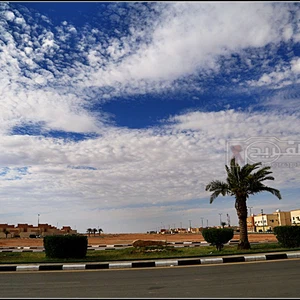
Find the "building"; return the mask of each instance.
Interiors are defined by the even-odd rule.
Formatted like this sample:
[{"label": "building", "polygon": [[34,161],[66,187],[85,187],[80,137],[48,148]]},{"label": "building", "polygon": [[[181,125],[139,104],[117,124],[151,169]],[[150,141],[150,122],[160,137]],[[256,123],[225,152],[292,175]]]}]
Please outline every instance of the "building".
[{"label": "building", "polygon": [[279,224],[279,226],[286,226],[291,225],[291,212],[293,211],[282,211],[279,209],[278,209],[272,214],[276,214],[278,218]]},{"label": "building", "polygon": [[250,232],[255,232],[256,230],[254,219],[254,214],[251,214],[251,216],[247,217],[247,231]]},{"label": "building", "polygon": [[270,214],[266,214],[262,213],[261,214],[254,216],[254,223],[256,231],[257,232],[269,232],[273,231],[274,227],[279,226],[279,222],[277,213]]},{"label": "building", "polygon": [[[271,214],[264,214],[264,213],[252,216],[247,218],[247,227],[248,229],[253,228],[252,226],[254,225],[254,230],[251,232],[269,232],[274,230],[274,227],[279,226],[284,226],[291,225],[291,212],[289,211],[280,211],[279,209],[277,210]],[[298,213],[300,217],[300,209]],[[299,219],[299,223],[300,225],[300,221]],[[253,217],[253,222],[252,220]]]},{"label": "building", "polygon": [[290,211],[291,223],[291,225],[300,225],[300,209],[296,209],[298,210],[294,210]]},{"label": "building", "polygon": [[78,231],[74,230],[69,226],[64,226],[60,229],[48,224],[40,224],[37,226],[35,226],[27,224],[18,224],[17,226],[5,224],[0,224],[0,238],[11,237],[29,238],[31,234],[32,235],[41,236],[63,234],[76,234],[77,232]]}]

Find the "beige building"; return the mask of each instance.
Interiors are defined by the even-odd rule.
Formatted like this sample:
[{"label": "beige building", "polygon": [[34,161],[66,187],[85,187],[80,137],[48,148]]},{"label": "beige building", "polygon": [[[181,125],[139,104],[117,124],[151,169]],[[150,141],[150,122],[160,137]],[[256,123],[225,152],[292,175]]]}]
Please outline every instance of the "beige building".
[{"label": "beige building", "polygon": [[273,231],[274,227],[279,226],[279,223],[278,216],[276,213],[270,214],[266,214],[262,213],[255,216],[254,217],[254,225],[256,230],[254,231],[259,232],[268,232]]},{"label": "beige building", "polygon": [[[291,225],[291,215],[292,211],[280,211],[279,209],[277,210],[271,214],[264,214],[253,215],[247,218],[247,228],[249,232],[264,232],[273,231],[275,226],[282,226]],[[300,210],[297,210],[298,214],[296,215],[300,217]],[[299,223],[300,225],[300,221],[299,219]]]},{"label": "beige building", "polygon": [[296,209],[298,210],[294,210],[290,211],[291,223],[291,225],[300,225],[300,209]]},{"label": "beige building", "polygon": [[277,211],[272,214],[277,214],[277,215],[279,222],[279,226],[284,226],[291,225],[291,211],[282,211],[278,209],[279,210],[275,210]]},{"label": "beige building", "polygon": [[251,216],[247,217],[247,231],[250,232],[255,232],[256,228],[255,229],[254,217],[253,213]]},{"label": "beige building", "polygon": [[41,236],[63,234],[76,234],[77,232],[78,231],[74,230],[69,226],[64,226],[60,229],[48,224],[40,224],[37,226],[35,226],[27,224],[18,224],[17,226],[5,224],[0,224],[0,238],[11,237],[29,238],[31,234],[32,235]]}]

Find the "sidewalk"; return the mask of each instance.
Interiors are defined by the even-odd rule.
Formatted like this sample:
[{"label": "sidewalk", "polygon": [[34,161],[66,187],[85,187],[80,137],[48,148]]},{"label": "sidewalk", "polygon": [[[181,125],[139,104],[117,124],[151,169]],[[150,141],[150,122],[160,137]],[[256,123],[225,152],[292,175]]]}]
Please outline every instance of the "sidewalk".
[{"label": "sidewalk", "polygon": [[232,263],[247,262],[273,260],[290,259],[300,258],[300,251],[289,251],[285,252],[278,252],[244,255],[218,256],[201,258],[193,258],[167,259],[146,260],[126,261],[103,262],[77,263],[79,264],[69,263],[64,264],[58,263],[48,264],[50,263],[32,264],[19,264],[0,265],[0,272],[9,271],[37,271],[72,270],[110,269],[138,268],[159,267],[169,267],[193,265],[217,264],[224,263]]}]

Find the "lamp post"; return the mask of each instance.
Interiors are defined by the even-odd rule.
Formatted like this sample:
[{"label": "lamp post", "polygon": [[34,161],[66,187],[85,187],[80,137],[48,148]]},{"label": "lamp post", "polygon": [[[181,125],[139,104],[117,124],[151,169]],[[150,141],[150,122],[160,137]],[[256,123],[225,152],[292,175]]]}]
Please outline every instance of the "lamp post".
[{"label": "lamp post", "polygon": [[253,207],[248,206],[248,207],[250,211],[250,217],[251,215],[251,210]]},{"label": "lamp post", "polygon": [[263,209],[261,209],[262,218],[263,228],[263,232],[265,232],[265,223],[264,219],[263,215],[264,217],[263,213]]},{"label": "lamp post", "polygon": [[220,217],[220,226],[222,226],[222,221],[221,217],[222,213],[219,213]]}]

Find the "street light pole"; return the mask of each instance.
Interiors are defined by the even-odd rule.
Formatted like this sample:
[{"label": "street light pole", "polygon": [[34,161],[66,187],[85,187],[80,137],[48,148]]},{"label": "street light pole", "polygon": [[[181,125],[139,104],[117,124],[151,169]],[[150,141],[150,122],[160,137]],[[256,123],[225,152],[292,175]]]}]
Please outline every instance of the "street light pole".
[{"label": "street light pole", "polygon": [[250,217],[252,214],[251,213],[251,209],[254,208],[249,206],[248,207],[250,211]]},{"label": "street light pole", "polygon": [[265,224],[264,219],[263,215],[264,217],[263,213],[263,209],[261,209],[262,218],[263,226],[263,232],[265,232],[265,225],[264,227]]},{"label": "street light pole", "polygon": [[219,213],[220,217],[220,226],[222,226],[222,221],[221,217],[222,213]]}]

